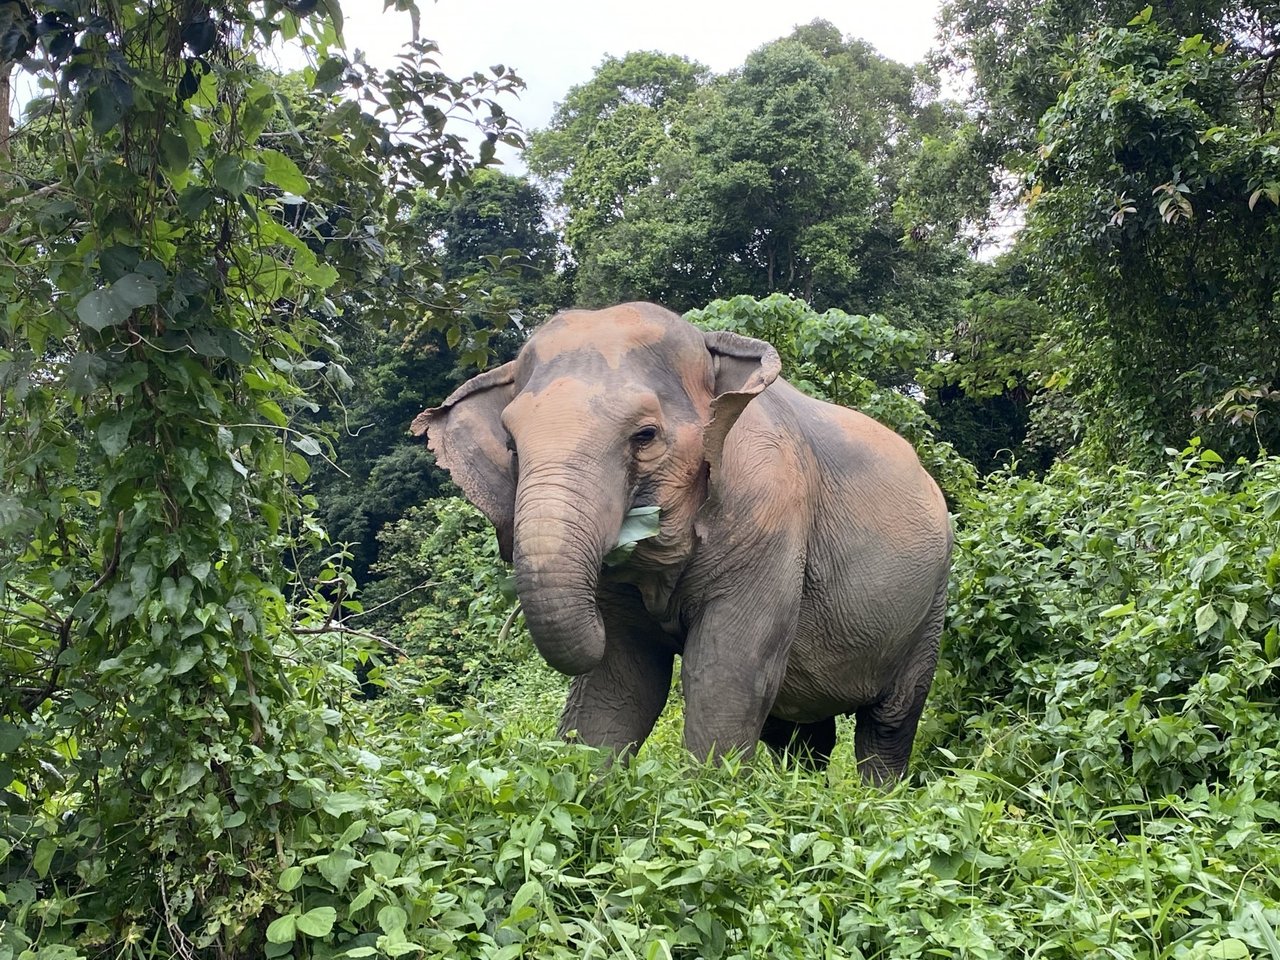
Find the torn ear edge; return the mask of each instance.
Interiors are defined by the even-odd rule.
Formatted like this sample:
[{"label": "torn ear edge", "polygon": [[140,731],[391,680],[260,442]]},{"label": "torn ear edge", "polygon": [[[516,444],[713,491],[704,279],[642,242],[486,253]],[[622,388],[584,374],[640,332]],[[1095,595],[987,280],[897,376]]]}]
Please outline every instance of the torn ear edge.
[{"label": "torn ear edge", "polygon": [[496,527],[501,555],[509,562],[512,555],[516,477],[514,458],[507,446],[500,416],[514,394],[515,361],[479,375],[461,385],[438,407],[425,410],[413,419],[410,430],[414,436],[426,436],[428,447],[435,455],[438,465],[447,471],[466,496]]},{"label": "torn ear edge", "polygon": [[716,395],[711,403],[711,418],[703,432],[705,456],[710,466],[713,486],[716,472],[719,468],[727,435],[749,403],[779,377],[781,366],[779,355],[773,346],[766,342],[725,331],[709,331],[704,333],[707,348],[712,356]]}]

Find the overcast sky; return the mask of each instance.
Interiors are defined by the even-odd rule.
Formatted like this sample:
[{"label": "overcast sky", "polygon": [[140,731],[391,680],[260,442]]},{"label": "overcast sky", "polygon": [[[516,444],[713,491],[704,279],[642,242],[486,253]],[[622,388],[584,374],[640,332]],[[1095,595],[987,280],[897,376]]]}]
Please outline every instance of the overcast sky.
[{"label": "overcast sky", "polygon": [[[570,86],[586,82],[605,55],[621,56],[632,50],[653,50],[686,56],[722,73],[740,65],[752,50],[791,31],[794,26],[820,18],[832,22],[842,33],[867,40],[886,56],[905,63],[917,63],[933,45],[939,0],[796,0],[766,3],[759,0],[660,0],[625,4],[595,0],[420,0],[422,38],[435,40],[441,48],[441,67],[451,76],[501,63],[514,69],[528,86],[518,101],[505,107],[527,130],[544,126]],[[367,51],[372,62],[386,64],[411,34],[408,18],[382,12],[383,0],[342,0],[347,46]]]}]

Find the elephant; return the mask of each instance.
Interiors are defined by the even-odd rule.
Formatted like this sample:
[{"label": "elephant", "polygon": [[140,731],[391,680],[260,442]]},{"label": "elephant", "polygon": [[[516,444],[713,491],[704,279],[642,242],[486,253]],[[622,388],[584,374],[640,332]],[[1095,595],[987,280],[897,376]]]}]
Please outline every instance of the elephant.
[{"label": "elephant", "polygon": [[[516,589],[533,642],[549,665],[572,678],[559,734],[622,753],[639,748],[667,702],[676,654],[680,656],[687,749],[704,761],[767,743],[825,767],[835,743],[836,716],[855,714],[854,751],[862,779],[879,784],[903,776],[935,667],[946,602],[952,535],[945,498],[905,439],[862,413],[811,398],[780,378],[780,358],[770,344],[726,331],[704,332],[659,305],[635,302],[602,309],[562,311],[533,332],[515,359],[461,384],[441,405],[418,414],[412,426],[471,502],[495,525],[501,555],[514,566]],[[643,506],[658,506],[658,530],[618,566],[603,565],[629,512]]]}]

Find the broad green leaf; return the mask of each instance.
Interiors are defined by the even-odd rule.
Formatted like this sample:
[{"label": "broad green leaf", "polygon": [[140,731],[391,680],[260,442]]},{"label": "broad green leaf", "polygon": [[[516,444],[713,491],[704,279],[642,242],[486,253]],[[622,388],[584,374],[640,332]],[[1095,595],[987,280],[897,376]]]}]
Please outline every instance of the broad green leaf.
[{"label": "broad green leaf", "polygon": [[364,833],[368,825],[367,821],[363,819],[357,819],[350,824],[337,839],[333,845],[336,848],[345,847]]},{"label": "broad green leaf", "polygon": [[394,904],[385,906],[378,911],[377,920],[379,926],[384,933],[390,937],[395,937],[403,932],[408,921],[408,915],[404,909]]},{"label": "broad green leaf", "polygon": [[160,153],[164,165],[171,174],[186,169],[190,163],[192,156],[191,146],[188,140],[179,133],[172,130],[167,129],[161,132],[160,143]]},{"label": "broad green leaf", "polygon": [[129,84],[117,75],[112,75],[110,79],[92,87],[87,98],[87,103],[94,133],[101,136],[109,131],[119,123],[133,103],[133,91]]},{"label": "broad green leaf", "polygon": [[537,879],[528,879],[517,891],[512,900],[510,911],[514,913],[531,902],[536,898],[540,900],[543,895],[543,887]]},{"label": "broad green leaf", "polygon": [[1232,602],[1231,618],[1232,624],[1239,630],[1249,612],[1249,605],[1237,600]]},{"label": "broad green leaf", "polygon": [[1228,938],[1210,946],[1198,955],[1210,960],[1243,960],[1252,956],[1250,949],[1243,941],[1233,938]]},{"label": "broad green leaf", "polygon": [[309,187],[309,183],[294,161],[286,155],[273,149],[264,149],[259,153],[265,169],[264,180],[298,196],[305,195]]},{"label": "broad green leaf", "polygon": [[111,293],[129,310],[144,306],[155,304],[157,300],[157,290],[153,281],[139,273],[128,273],[111,285]]},{"label": "broad green leaf", "polygon": [[351,875],[357,868],[364,867],[366,861],[355,858],[345,850],[335,850],[316,864],[316,868],[335,890],[341,890],[346,887]]},{"label": "broad green leaf", "polygon": [[608,566],[617,566],[626,562],[634,551],[637,542],[657,536],[660,531],[660,507],[654,505],[634,508],[626,515],[620,530],[615,547],[604,557],[604,564]]},{"label": "broad green leaf", "polygon": [[1123,604],[1116,604],[1101,613],[1099,616],[1104,619],[1114,618],[1124,616],[1135,612],[1135,605],[1133,601]]},{"label": "broad green leaf", "polygon": [[1263,649],[1264,647],[1264,654],[1268,660],[1273,661],[1280,657],[1280,628],[1273,626],[1268,631],[1264,638]]},{"label": "broad green leaf", "polygon": [[205,186],[192,185],[188,187],[178,196],[177,203],[179,212],[189,220],[197,219],[212,202],[215,194]]},{"label": "broad green leaf", "polygon": [[0,719],[0,753],[10,753],[17,749],[27,735],[24,727]]},{"label": "broad green leaf", "polygon": [[265,168],[262,164],[233,155],[223,155],[216,160],[213,167],[213,178],[215,183],[233,196],[240,196],[251,189],[262,185],[265,174]]},{"label": "broad green leaf", "polygon": [[161,599],[165,609],[174,614],[179,615],[186,612],[194,584],[190,577],[184,575],[175,580],[170,577],[165,577],[161,583]]},{"label": "broad green leaf", "polygon": [[393,940],[389,937],[379,937],[378,944],[380,950],[393,958],[413,953],[421,954],[425,952],[425,948],[414,942],[406,940]]},{"label": "broad green leaf", "polygon": [[364,889],[352,899],[348,906],[348,917],[353,917],[372,901],[379,892],[381,888],[380,884],[376,883],[370,878],[366,877]]},{"label": "broad green leaf", "polygon": [[38,877],[43,879],[47,876],[53,856],[57,849],[57,843],[53,838],[45,837],[37,842],[34,855],[32,861],[32,865]]},{"label": "broad green leaf", "polygon": [[336,919],[336,909],[331,906],[323,906],[309,910],[298,917],[296,921],[296,927],[299,932],[314,937],[324,937],[330,933]]},{"label": "broad green leaf", "polygon": [[310,456],[317,456],[321,454],[321,450],[320,446],[316,440],[308,436],[298,436],[293,439],[294,446],[303,453]]},{"label": "broad green leaf", "polygon": [[321,805],[326,812],[336,817],[346,813],[365,810],[369,802],[363,794],[352,792],[335,792],[327,795]]},{"label": "broad green leaf", "polygon": [[97,332],[124,322],[129,313],[121,301],[114,297],[109,289],[97,289],[88,294],[79,301],[76,310],[77,316],[81,323]]},{"label": "broad green leaf", "polygon": [[184,766],[183,771],[175,787],[175,792],[181,794],[200,782],[204,777],[207,771],[205,766],[197,761],[189,761]]},{"label": "broad green leaf", "polygon": [[1196,629],[1198,634],[1204,634],[1211,630],[1218,622],[1219,616],[1212,603],[1213,602],[1206,602],[1197,609],[1195,615],[1195,621]]},{"label": "broad green leaf", "polygon": [[192,643],[179,649],[176,654],[173,666],[170,671],[170,676],[179,676],[188,672],[204,658],[204,647],[196,643]]},{"label": "broad green leaf", "polygon": [[96,435],[100,445],[108,457],[114,458],[122,454],[127,447],[133,418],[132,412],[127,410],[113,416],[108,417],[98,424]]},{"label": "broad green leaf", "polygon": [[296,938],[296,928],[297,914],[288,914],[278,918],[271,923],[266,930],[266,939],[272,943],[290,943]]}]

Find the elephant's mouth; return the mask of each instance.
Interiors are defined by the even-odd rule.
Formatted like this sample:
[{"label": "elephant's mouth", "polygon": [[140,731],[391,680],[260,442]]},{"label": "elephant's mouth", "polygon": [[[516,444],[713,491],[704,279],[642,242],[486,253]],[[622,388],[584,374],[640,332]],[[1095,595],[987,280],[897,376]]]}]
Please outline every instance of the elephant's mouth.
[{"label": "elephant's mouth", "polygon": [[622,566],[630,559],[638,543],[657,536],[660,531],[660,509],[657,505],[635,506],[625,516],[615,544],[603,559],[603,568]]}]

